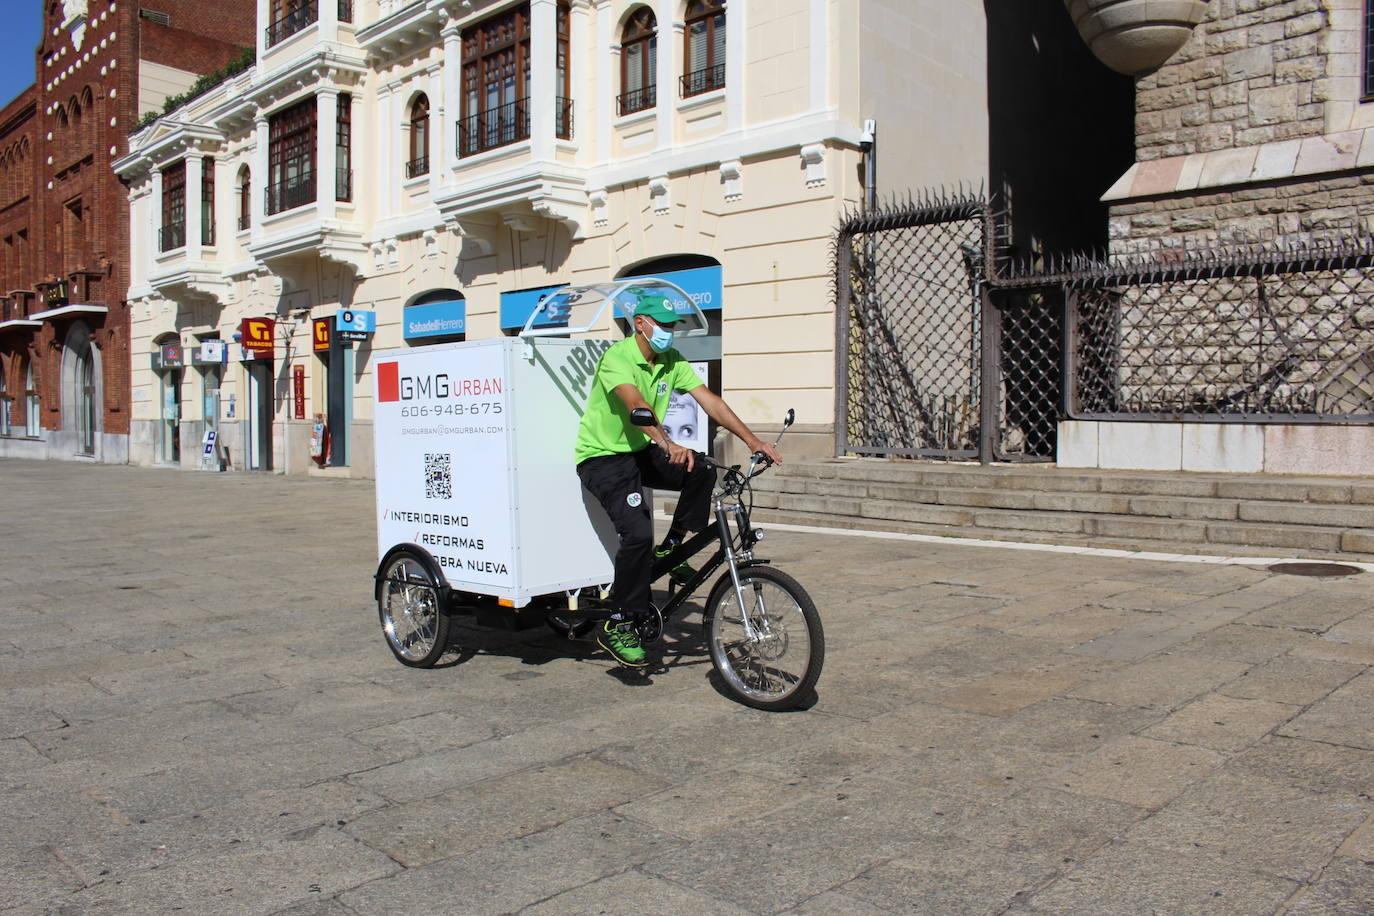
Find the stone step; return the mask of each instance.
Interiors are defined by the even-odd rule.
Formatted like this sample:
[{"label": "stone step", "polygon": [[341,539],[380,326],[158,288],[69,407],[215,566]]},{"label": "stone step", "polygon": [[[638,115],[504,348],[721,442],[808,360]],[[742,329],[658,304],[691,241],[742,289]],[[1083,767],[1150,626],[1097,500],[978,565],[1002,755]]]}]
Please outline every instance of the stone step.
[{"label": "stone step", "polygon": [[833,495],[852,495],[847,488],[864,483],[939,490],[948,488],[1045,493],[1091,493],[1149,496],[1374,506],[1374,481],[1358,477],[1339,478],[1272,475],[1251,477],[1229,474],[1062,469],[1052,466],[936,464],[878,459],[835,459],[827,461],[789,463],[758,480],[761,487],[782,489],[784,480],[798,486],[804,480],[831,482]]}]

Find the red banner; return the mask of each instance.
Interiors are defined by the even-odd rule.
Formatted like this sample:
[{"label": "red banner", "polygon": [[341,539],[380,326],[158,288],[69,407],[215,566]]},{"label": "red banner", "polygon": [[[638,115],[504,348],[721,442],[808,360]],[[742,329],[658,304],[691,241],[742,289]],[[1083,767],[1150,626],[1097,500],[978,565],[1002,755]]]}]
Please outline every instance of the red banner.
[{"label": "red banner", "polygon": [[257,354],[271,355],[274,347],[275,320],[268,318],[244,318],[241,324],[241,336],[240,341],[243,347]]},{"label": "red banner", "polygon": [[294,419],[305,419],[305,367],[297,365],[292,367],[293,396],[294,400]]}]

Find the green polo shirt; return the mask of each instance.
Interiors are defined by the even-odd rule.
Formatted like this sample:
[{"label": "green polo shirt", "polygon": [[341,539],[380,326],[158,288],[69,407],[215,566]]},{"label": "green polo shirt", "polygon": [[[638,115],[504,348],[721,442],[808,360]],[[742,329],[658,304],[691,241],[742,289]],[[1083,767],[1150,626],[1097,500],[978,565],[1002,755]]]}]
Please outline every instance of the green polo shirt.
[{"label": "green polo shirt", "polygon": [[644,358],[634,337],[629,337],[611,346],[602,356],[597,367],[577,437],[575,457],[577,464],[592,457],[634,452],[644,448],[651,440],[641,429],[632,423],[626,406],[614,392],[615,387],[627,383],[635,386],[661,422],[665,415],[673,389],[688,392],[704,384],[689,363],[673,348],[658,355],[653,366]]}]

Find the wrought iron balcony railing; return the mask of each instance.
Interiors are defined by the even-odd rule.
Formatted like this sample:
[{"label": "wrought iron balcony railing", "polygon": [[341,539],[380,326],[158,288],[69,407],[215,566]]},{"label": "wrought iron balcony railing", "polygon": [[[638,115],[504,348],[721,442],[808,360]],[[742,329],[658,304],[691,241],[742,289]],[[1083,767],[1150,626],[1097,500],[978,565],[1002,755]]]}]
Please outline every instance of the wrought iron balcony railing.
[{"label": "wrought iron balcony railing", "polygon": [[428,174],[430,170],[429,156],[420,156],[411,160],[406,163],[406,172],[407,178],[413,178]]},{"label": "wrought iron balcony railing", "polygon": [[680,88],[681,96],[685,98],[725,87],[725,64],[721,63],[712,67],[704,68],[680,76]]},{"label": "wrought iron balcony railing", "polygon": [[457,150],[460,158],[530,138],[530,124],[527,100],[520,99],[465,117],[457,122]]},{"label": "wrought iron balcony railing", "polygon": [[274,214],[315,202],[316,198],[316,186],[314,171],[303,173],[287,180],[265,187],[265,210],[268,215]]},{"label": "wrought iron balcony railing", "polygon": [[657,104],[656,95],[656,85],[651,85],[642,88],[628,91],[617,96],[617,113],[621,116],[652,108]]},{"label": "wrought iron balcony railing", "polygon": [[186,243],[186,225],[184,221],[168,224],[159,229],[159,250],[165,252],[184,247]]},{"label": "wrought iron balcony railing", "polygon": [[555,97],[555,134],[558,139],[571,140],[573,133],[573,100],[565,97]]}]

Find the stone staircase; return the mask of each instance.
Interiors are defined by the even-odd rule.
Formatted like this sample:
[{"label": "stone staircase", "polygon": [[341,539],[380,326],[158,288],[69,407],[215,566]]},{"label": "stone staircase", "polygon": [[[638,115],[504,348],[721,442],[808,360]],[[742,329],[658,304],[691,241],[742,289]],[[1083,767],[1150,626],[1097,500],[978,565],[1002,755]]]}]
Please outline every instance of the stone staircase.
[{"label": "stone staircase", "polygon": [[756,519],[763,521],[976,538],[1199,554],[1321,557],[1374,561],[1374,479],[1363,477],[1316,477],[1063,469],[1050,465],[973,465],[865,458],[788,462],[756,480]]}]

